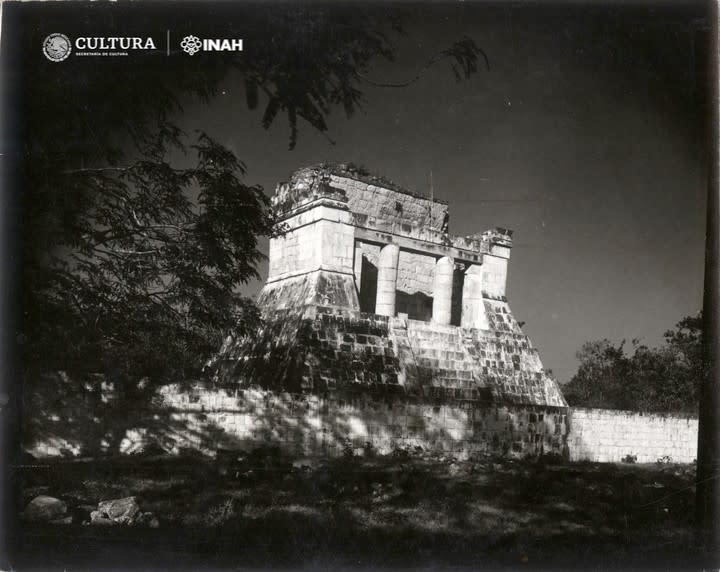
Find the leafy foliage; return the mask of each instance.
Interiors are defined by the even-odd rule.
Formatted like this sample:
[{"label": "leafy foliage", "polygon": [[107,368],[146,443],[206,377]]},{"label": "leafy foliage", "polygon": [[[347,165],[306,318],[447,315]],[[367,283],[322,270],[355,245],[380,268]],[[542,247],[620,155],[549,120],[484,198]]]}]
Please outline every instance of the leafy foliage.
[{"label": "leafy foliage", "polygon": [[606,339],[585,343],[576,355],[581,364],[578,371],[564,387],[564,395],[570,405],[577,406],[644,411],[693,413],[697,411],[702,370],[701,351],[702,316],[685,317],[671,330],[665,333],[665,345],[658,348],[649,348],[633,340],[631,353],[627,352],[624,341],[616,345]]},{"label": "leafy foliage", "polygon": [[[257,312],[252,302],[239,296],[233,289],[239,284],[257,275],[255,267],[261,256],[257,248],[257,236],[271,233],[275,223],[267,207],[267,199],[260,188],[244,185],[237,176],[244,169],[234,156],[206,135],[201,133],[194,147],[199,163],[188,169],[173,169],[162,155],[162,149],[147,150],[143,158],[124,168],[74,172],[87,185],[103,189],[74,220],[74,242],[50,253],[41,309],[46,318],[29,321],[28,328],[47,326],[47,317],[54,316],[63,327],[53,331],[31,330],[32,339],[48,342],[42,355],[48,367],[52,365],[78,373],[97,371],[110,362],[132,378],[180,379],[197,371],[199,357],[215,350],[229,329],[241,331],[257,322]],[[52,340],[48,336],[59,335],[63,338]]]}]

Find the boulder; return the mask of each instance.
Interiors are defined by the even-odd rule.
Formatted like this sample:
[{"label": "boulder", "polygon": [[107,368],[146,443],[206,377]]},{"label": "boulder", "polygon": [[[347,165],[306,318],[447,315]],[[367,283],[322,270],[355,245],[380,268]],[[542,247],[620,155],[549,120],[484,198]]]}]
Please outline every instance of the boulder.
[{"label": "boulder", "polygon": [[114,521],[109,518],[103,513],[100,511],[93,511],[90,515],[90,524],[94,525],[107,526],[111,526],[115,524]]},{"label": "boulder", "polygon": [[64,518],[67,511],[67,505],[62,501],[54,497],[44,495],[40,495],[31,500],[21,515],[22,519],[37,522],[47,522],[59,519]]},{"label": "boulder", "polygon": [[114,522],[120,524],[132,524],[137,516],[140,512],[140,508],[135,497],[126,497],[126,498],[102,501],[98,505],[98,511]]}]

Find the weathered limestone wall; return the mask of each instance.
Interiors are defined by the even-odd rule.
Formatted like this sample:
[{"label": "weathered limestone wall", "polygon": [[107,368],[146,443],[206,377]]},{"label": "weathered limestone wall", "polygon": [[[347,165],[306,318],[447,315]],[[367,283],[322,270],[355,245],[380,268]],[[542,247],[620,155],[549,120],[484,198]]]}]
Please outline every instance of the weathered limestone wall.
[{"label": "weathered limestone wall", "polygon": [[279,310],[291,309],[311,304],[324,304],[344,307],[355,310],[360,308],[354,281],[351,274],[328,272],[316,270],[266,284],[257,301],[266,312],[275,312]]},{"label": "weathered limestone wall", "polygon": [[[360,453],[369,443],[376,452],[387,454],[394,450],[421,447],[425,450],[447,452],[462,458],[485,452],[515,455],[534,455],[546,452],[563,453],[566,435],[566,413],[564,409],[525,407],[516,408],[483,406],[459,402],[435,404],[378,394],[355,392],[332,395],[297,394],[256,389],[231,390],[198,385],[183,389],[176,385],[167,386],[143,406],[128,410],[112,388],[104,392],[107,404],[101,415],[78,415],[88,399],[99,398],[101,392],[61,386],[66,391],[59,402],[55,395],[57,422],[49,422],[43,427],[28,422],[24,436],[27,451],[37,457],[97,454],[131,454],[152,448],[174,453],[190,450],[212,455],[219,449],[251,450],[258,447],[277,445],[291,454],[337,456],[349,447]],[[69,423],[60,422],[60,415],[73,413]]]},{"label": "weathered limestone wall", "polygon": [[352,212],[361,213],[389,223],[395,222],[441,230],[448,211],[447,204],[416,195],[401,192],[347,177],[330,175],[330,185],[346,192],[349,207]]},{"label": "weathered limestone wall", "polygon": [[483,259],[482,272],[483,270],[483,290],[487,295],[495,297],[504,297],[506,294],[507,272],[507,259],[496,257],[497,256],[486,255]]},{"label": "weathered limestone wall", "polygon": [[270,239],[268,283],[295,275],[320,269],[353,275],[354,243],[354,228],[349,224],[350,216],[347,211],[325,206],[319,206],[287,219],[286,223],[289,229],[284,235]]},{"label": "weathered limestone wall", "polygon": [[641,414],[636,412],[596,409],[572,408],[569,414],[570,436],[568,440],[572,460],[588,460],[604,462],[619,462],[629,456],[636,457],[637,462],[654,462],[664,457],[668,457],[674,462],[689,463],[697,458],[697,418],[655,414]]},{"label": "weathered limestone wall", "polygon": [[269,241],[269,259],[268,280],[275,280],[281,277],[293,275],[305,272],[310,268],[319,267],[318,253],[312,248],[302,248],[301,245],[314,245],[317,241],[315,226],[305,226],[293,230],[280,237],[274,238]]},{"label": "weathered limestone wall", "polygon": [[[377,452],[386,454],[398,449],[421,447],[426,450],[450,451],[462,458],[481,452],[536,454],[544,451],[562,453],[565,436],[565,411],[549,408],[527,408],[485,407],[456,403],[436,405],[363,393],[329,396],[268,393],[260,390],[237,391],[228,395],[220,391],[212,393],[200,392],[198,401],[194,401],[195,394],[176,392],[171,386],[163,394],[164,404],[191,420],[198,411],[208,416],[201,422],[222,428],[225,436],[224,447],[257,446],[258,440],[287,447],[292,452],[310,454],[339,455],[348,443],[355,449],[363,449],[369,442]],[[208,442],[210,449],[217,448],[218,443]]]},{"label": "weathered limestone wall", "polygon": [[401,250],[399,258],[398,274],[396,286],[396,295],[397,301],[396,310],[398,314],[403,313],[414,319],[429,321],[432,317],[433,299],[433,282],[435,274],[436,259],[432,256]]},{"label": "weathered limestone wall", "polygon": [[314,394],[293,393],[254,389],[226,389],[197,384],[185,389],[175,385],[163,387],[157,394],[135,401],[118,386],[99,380],[93,384],[81,384],[58,375],[30,388],[26,401],[23,432],[24,448],[36,457],[137,453],[152,446],[175,454],[190,449],[212,455],[219,449],[247,450],[274,444],[293,454],[338,455],[350,447],[360,452],[369,442],[380,454],[403,448],[449,452],[461,458],[480,453],[510,454],[520,456],[554,452],[579,461],[620,462],[628,456],[636,457],[636,461],[653,463],[667,456],[673,462],[690,463],[696,458],[697,420],[673,416],[649,415],[620,411],[523,406],[496,406],[460,401],[427,402],[380,392],[354,392]]},{"label": "weathered limestone wall", "polygon": [[400,254],[397,285],[397,290],[411,295],[417,293],[421,293],[429,296],[433,296],[433,283],[435,271],[436,257],[401,250]]}]

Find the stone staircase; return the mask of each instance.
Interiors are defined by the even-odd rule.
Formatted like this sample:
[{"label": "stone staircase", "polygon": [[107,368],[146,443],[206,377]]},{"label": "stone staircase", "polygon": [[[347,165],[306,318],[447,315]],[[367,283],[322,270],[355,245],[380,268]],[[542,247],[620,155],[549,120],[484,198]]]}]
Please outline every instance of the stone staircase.
[{"label": "stone staircase", "polygon": [[402,370],[398,381],[409,390],[418,389],[425,395],[458,399],[509,401],[516,403],[565,405],[561,395],[552,389],[556,386],[544,370],[537,351],[519,329],[499,332],[462,328],[400,318],[395,318],[389,322],[389,332],[393,339],[394,349]]},{"label": "stone staircase", "polygon": [[463,329],[451,326],[444,326],[420,321],[397,318],[392,323],[391,329],[396,351],[404,370],[404,383],[409,390],[420,389],[425,395],[451,397],[458,399],[480,399],[484,385],[475,375],[476,365],[472,357],[465,349],[463,339]]},{"label": "stone staircase", "polygon": [[493,395],[500,397],[505,401],[520,404],[542,404],[562,407],[566,405],[554,381],[544,369],[537,350],[531,345],[527,336],[513,331],[491,332],[480,330],[466,330],[465,347],[476,363],[476,374],[485,384],[493,389]]},{"label": "stone staircase", "polygon": [[431,385],[460,389],[471,389],[473,385],[473,373],[475,366],[471,357],[465,352],[462,342],[461,330],[459,328],[409,320],[408,329],[408,337],[415,356],[417,370],[419,378],[423,384],[430,382]]}]

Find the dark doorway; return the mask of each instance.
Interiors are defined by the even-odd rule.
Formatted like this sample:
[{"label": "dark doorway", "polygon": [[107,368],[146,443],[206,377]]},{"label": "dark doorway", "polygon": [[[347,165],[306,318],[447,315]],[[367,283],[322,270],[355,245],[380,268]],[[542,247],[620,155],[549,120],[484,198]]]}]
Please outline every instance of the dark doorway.
[{"label": "dark doorway", "polygon": [[361,287],[359,293],[360,312],[375,313],[376,305],[378,271],[377,267],[373,264],[363,255],[362,257],[361,276]]},{"label": "dark doorway", "polygon": [[451,325],[456,326],[461,326],[462,306],[462,296],[464,284],[465,269],[464,266],[456,266],[453,275],[452,297],[451,312]]}]

